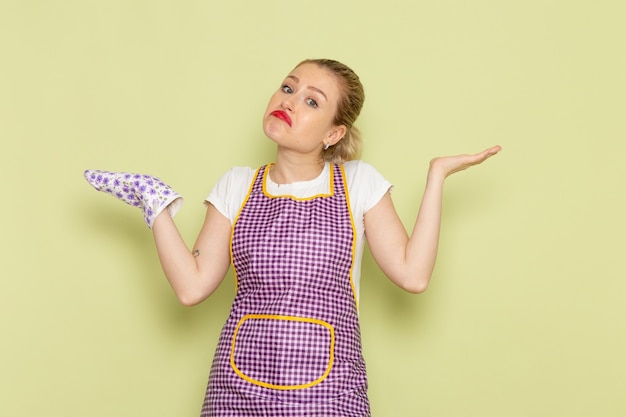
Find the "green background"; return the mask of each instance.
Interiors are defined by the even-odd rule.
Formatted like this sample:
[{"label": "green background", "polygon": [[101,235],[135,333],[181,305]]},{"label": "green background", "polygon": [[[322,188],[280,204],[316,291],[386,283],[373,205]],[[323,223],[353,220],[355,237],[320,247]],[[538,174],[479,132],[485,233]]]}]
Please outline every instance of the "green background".
[{"label": "green background", "polygon": [[626,5],[622,0],[436,1],[230,1],[118,0],[68,1],[0,0],[0,170],[3,188],[0,215],[2,277],[0,291],[0,416],[198,416],[215,344],[234,292],[231,273],[214,296],[193,309],[179,306],[161,271],[149,233],[138,211],[92,189],[81,176],[86,168],[152,173],[170,183],[187,201],[175,219],[188,243],[192,244],[204,218],[203,200],[221,174],[234,165],[258,166],[273,159],[273,144],[262,135],[261,119],[267,100],[291,68],[304,57],[330,57],[354,67],[366,87],[367,99],[358,125],[366,138],[364,157],[395,185],[394,200],[406,227],[413,226],[430,158],[440,155],[475,152],[497,143],[505,149],[484,165],[451,177],[446,185],[440,257],[428,292],[418,296],[403,293],[383,276],[366,253],[362,281],[361,318],[373,416],[626,416],[626,296],[625,225]]}]

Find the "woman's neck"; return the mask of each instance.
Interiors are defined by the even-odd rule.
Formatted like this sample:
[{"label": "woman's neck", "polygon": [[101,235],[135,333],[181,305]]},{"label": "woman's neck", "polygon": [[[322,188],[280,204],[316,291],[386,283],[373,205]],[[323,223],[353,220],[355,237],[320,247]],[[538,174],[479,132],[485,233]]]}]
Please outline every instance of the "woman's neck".
[{"label": "woman's neck", "polygon": [[269,174],[273,182],[280,184],[287,184],[315,179],[320,175],[324,167],[324,160],[320,157],[312,157],[300,155],[295,156],[277,152],[276,162],[272,166]]}]

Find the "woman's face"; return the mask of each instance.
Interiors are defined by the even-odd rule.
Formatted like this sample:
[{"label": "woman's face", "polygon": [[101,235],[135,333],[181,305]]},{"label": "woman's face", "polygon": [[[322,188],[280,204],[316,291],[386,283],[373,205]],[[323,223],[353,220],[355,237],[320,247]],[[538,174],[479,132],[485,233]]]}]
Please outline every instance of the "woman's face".
[{"label": "woman's face", "polygon": [[264,115],[263,126],[265,134],[271,139],[275,141],[278,145],[301,153],[311,153],[317,155],[325,144],[333,145],[344,136],[346,130],[344,126],[337,126],[333,124],[340,95],[339,85],[335,76],[326,69],[313,63],[306,63],[297,67],[285,78],[280,87],[271,97]]}]

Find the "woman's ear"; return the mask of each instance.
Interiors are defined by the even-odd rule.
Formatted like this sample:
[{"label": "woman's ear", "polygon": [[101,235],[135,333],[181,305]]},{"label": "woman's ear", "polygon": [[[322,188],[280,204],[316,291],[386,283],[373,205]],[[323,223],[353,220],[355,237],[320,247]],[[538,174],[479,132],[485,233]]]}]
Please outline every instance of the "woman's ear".
[{"label": "woman's ear", "polygon": [[338,126],[334,126],[330,132],[325,142],[323,142],[329,146],[333,146],[334,145],[342,139],[345,135],[347,131],[347,129],[344,125],[340,125]]}]

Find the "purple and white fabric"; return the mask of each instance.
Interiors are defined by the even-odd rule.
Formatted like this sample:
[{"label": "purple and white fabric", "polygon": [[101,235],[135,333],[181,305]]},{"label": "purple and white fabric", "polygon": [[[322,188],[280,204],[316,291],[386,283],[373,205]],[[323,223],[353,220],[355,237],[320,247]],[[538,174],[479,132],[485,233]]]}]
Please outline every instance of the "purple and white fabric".
[{"label": "purple and white fabric", "polygon": [[167,184],[163,182],[158,178],[150,175],[135,173],[105,171],[101,170],[84,170],[84,178],[97,190],[113,196],[127,204],[141,209],[147,226],[151,229],[157,216],[166,208],[173,218],[184,202],[182,197]]},{"label": "purple and white fabric", "polygon": [[342,165],[332,165],[330,193],[303,199],[286,196],[275,197],[266,193],[264,186],[269,170],[269,165],[259,169],[234,225],[231,251],[237,286],[237,292],[229,317],[222,330],[212,367],[202,412],[202,417],[250,416],[319,417],[370,416],[365,365],[362,355],[355,289],[351,278],[355,247],[355,230],[348,200]]}]

